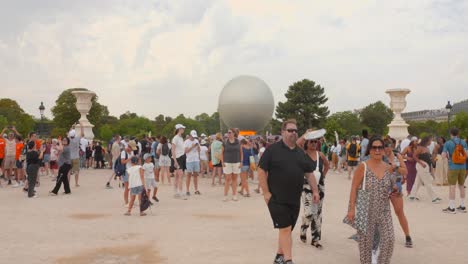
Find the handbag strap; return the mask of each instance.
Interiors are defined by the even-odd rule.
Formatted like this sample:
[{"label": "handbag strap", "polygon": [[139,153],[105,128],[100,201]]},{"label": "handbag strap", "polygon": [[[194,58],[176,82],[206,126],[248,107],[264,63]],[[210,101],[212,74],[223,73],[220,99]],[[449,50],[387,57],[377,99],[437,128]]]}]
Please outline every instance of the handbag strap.
[{"label": "handbag strap", "polygon": [[319,159],[320,161],[319,151],[316,151],[317,155],[317,161],[315,171],[319,171],[319,166],[320,162]]},{"label": "handbag strap", "polygon": [[365,190],[366,182],[367,170],[367,166],[366,162],[363,162],[364,166],[364,175],[363,179],[362,190],[366,191]]}]

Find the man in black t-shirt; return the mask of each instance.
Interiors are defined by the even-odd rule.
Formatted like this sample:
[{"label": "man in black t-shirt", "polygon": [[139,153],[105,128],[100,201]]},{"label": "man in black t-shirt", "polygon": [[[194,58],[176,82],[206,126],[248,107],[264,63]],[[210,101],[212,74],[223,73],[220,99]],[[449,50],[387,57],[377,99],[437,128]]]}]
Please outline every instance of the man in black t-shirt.
[{"label": "man in black t-shirt", "polygon": [[319,200],[319,194],[315,177],[313,175],[313,169],[306,159],[303,151],[296,146],[297,137],[297,126],[295,120],[287,120],[282,125],[282,140],[278,141],[266,149],[260,160],[258,172],[259,182],[264,194],[264,198],[269,210],[273,222],[274,228],[279,228],[279,244],[277,254],[273,263],[282,264],[280,263],[292,264],[292,255],[291,251],[292,245],[291,233],[296,223],[300,209],[300,201],[304,180],[304,173],[313,191],[313,199],[316,204]]}]

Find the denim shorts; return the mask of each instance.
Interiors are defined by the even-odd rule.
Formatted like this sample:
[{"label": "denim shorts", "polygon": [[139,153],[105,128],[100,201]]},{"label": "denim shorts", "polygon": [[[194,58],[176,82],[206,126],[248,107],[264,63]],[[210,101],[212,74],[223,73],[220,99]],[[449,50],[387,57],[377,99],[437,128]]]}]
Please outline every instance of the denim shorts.
[{"label": "denim shorts", "polygon": [[248,165],[243,165],[241,169],[241,172],[249,172],[250,170],[250,166]]},{"label": "denim shorts", "polygon": [[43,158],[43,162],[46,163],[50,162],[50,154],[44,154]]},{"label": "denim shorts", "polygon": [[200,162],[198,161],[194,161],[196,162],[187,162],[186,165],[186,169],[187,167],[186,171],[190,173],[199,173],[200,171]]},{"label": "denim shorts", "polygon": [[127,182],[129,181],[129,176],[126,170],[123,176],[122,174],[122,182],[126,183]]},{"label": "denim shorts", "polygon": [[142,193],[143,191],[143,186],[139,186],[131,188],[130,187],[130,191],[131,195],[138,195]]}]

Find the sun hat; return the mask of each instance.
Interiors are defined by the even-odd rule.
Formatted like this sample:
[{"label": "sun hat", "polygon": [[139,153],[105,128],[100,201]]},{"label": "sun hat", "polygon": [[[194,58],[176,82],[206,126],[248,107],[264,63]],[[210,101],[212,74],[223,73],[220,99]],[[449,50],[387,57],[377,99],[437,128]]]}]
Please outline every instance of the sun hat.
[{"label": "sun hat", "polygon": [[128,144],[129,148],[130,146],[132,150],[137,150],[137,145],[135,141],[136,140],[130,140]]},{"label": "sun hat", "polygon": [[308,131],[310,132],[306,133],[305,138],[306,140],[310,140],[322,138],[326,133],[326,130],[324,129],[318,129],[320,130]]}]

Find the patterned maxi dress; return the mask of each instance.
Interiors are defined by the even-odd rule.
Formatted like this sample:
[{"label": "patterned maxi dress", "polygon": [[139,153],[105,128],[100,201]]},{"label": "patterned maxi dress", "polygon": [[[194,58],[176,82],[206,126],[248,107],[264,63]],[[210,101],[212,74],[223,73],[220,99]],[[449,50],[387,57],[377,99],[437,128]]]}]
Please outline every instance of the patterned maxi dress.
[{"label": "patterned maxi dress", "polygon": [[377,232],[379,237],[379,245],[380,253],[378,257],[378,264],[389,264],[393,253],[394,243],[394,233],[391,214],[389,193],[391,192],[393,185],[392,174],[388,171],[386,171],[383,178],[379,180],[373,172],[369,169],[367,169],[366,176],[366,190],[370,193],[370,197],[368,221],[368,226],[366,232],[358,231],[359,239],[359,247],[361,264],[372,264],[372,252],[374,239]]},{"label": "patterned maxi dress", "polygon": [[[321,241],[322,214],[322,210],[323,202],[325,194],[325,188],[324,183],[325,177],[323,177],[323,160],[317,152],[319,161],[319,165],[318,170],[322,175],[318,183],[318,187],[320,199],[319,203],[318,203],[316,212],[312,209],[313,205],[313,200],[312,191],[308,182],[306,178],[304,181],[302,196],[302,201],[304,210],[304,214],[302,220],[301,231],[301,235],[305,235],[306,232],[310,225],[311,229],[312,241]],[[311,164],[312,169],[317,167],[317,161],[312,160],[309,155],[306,154],[306,158]]]}]

